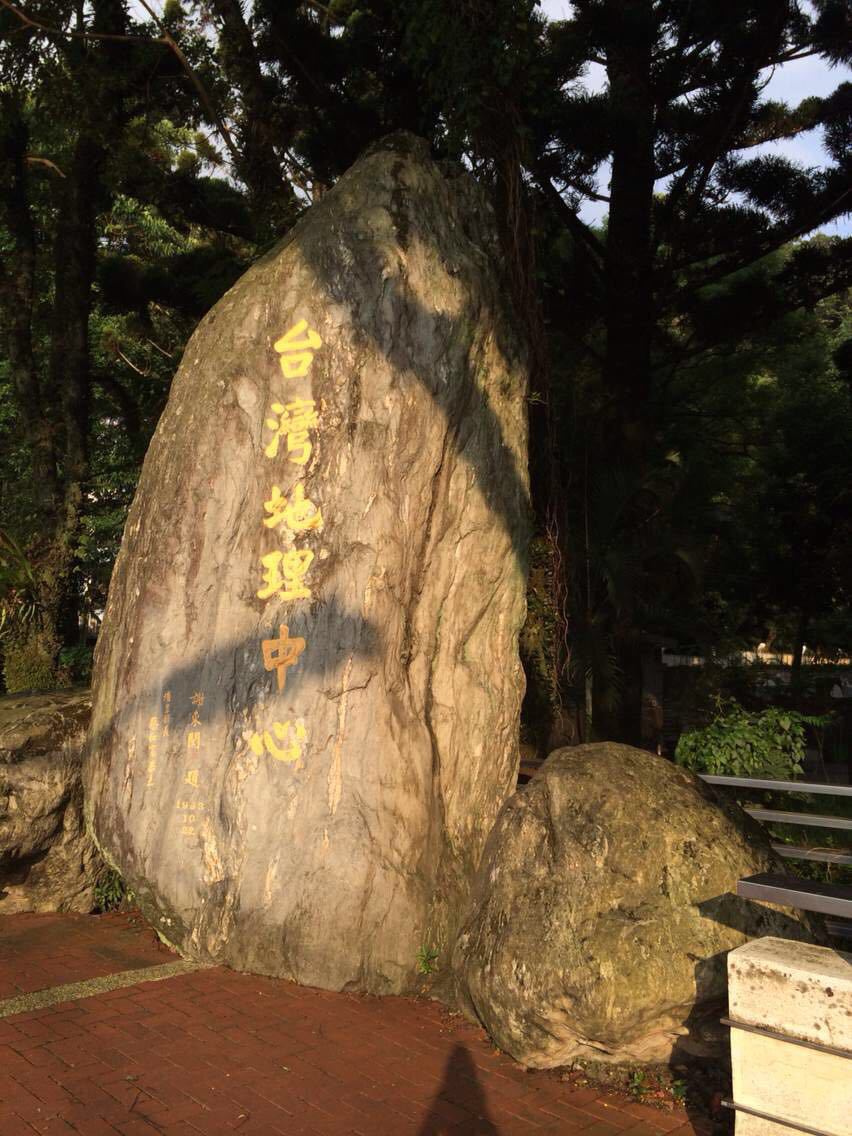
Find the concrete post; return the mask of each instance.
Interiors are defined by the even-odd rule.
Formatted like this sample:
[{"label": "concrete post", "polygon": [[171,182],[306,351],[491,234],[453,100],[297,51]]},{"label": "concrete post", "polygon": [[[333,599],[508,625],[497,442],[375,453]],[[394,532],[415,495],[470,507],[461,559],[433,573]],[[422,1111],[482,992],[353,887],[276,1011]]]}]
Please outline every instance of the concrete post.
[{"label": "concrete post", "polygon": [[[737,1111],[736,1136],[794,1136],[797,1131],[835,1136],[852,1136],[852,955],[808,944],[767,937],[750,942],[730,952],[728,959],[730,1020],[748,1028],[731,1028],[731,1048],[734,1102],[751,1112]],[[787,1124],[759,1117],[757,1112]]]}]

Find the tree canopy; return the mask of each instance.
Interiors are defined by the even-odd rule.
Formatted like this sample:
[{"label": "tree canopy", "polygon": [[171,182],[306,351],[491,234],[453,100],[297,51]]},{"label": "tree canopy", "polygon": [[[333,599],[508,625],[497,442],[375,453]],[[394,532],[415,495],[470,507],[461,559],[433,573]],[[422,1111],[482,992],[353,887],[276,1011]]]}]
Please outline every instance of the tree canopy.
[{"label": "tree canopy", "polygon": [[[537,523],[525,648],[532,712],[545,717],[566,701],[576,708],[581,734],[635,738],[641,654],[649,642],[691,643],[712,654],[775,635],[799,658],[805,642],[842,654],[850,645],[852,345],[848,304],[852,240],[820,232],[852,209],[852,83],[790,105],[766,97],[766,84],[778,66],[811,56],[846,66],[852,53],[848,6],[843,0],[689,3],[684,0],[575,0],[567,20],[547,21],[533,0],[220,0],[129,4],[119,0],[0,0],[0,533],[0,589],[7,684],[32,687],[80,673],[86,629],[95,627],[140,464],[186,340],[198,320],[247,266],[288,229],[374,139],[401,128],[427,137],[436,156],[463,162],[493,197],[510,292],[533,348],[532,471]],[[766,147],[816,130],[823,141],[825,164],[809,169]],[[590,200],[606,211],[598,226],[581,219]]]}]

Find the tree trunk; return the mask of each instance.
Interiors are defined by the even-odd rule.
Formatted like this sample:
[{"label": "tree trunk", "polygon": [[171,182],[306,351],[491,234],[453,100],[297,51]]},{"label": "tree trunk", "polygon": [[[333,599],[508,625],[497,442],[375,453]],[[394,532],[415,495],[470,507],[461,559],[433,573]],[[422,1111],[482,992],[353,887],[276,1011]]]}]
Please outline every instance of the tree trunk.
[{"label": "tree trunk", "polygon": [[[56,677],[55,662],[70,616],[79,606],[72,577],[88,468],[90,397],[89,327],[96,254],[96,217],[102,194],[101,179],[105,139],[114,140],[125,115],[126,71],[124,67],[125,43],[100,43],[95,49],[80,35],[63,44],[64,60],[79,87],[79,102],[68,117],[78,129],[71,156],[52,183],[56,202],[56,224],[53,249],[54,297],[50,331],[51,342],[47,382],[40,376],[33,350],[33,327],[37,234],[28,202],[26,156],[28,133],[22,109],[10,96],[4,99],[0,144],[2,148],[2,203],[16,251],[13,269],[2,274],[4,308],[13,386],[32,458],[34,492],[41,515],[41,534],[30,550],[37,580],[38,617],[15,635],[22,659],[12,661],[23,677],[31,673],[42,687]],[[95,0],[93,28],[97,33],[122,34],[128,15],[123,0]],[[83,29],[83,4],[76,5],[77,32]]]},{"label": "tree trunk", "polygon": [[60,197],[54,249],[54,306],[51,326],[50,389],[59,393],[62,437],[62,489],[53,527],[49,549],[40,566],[44,619],[59,643],[62,607],[76,600],[68,594],[73,585],[72,573],[88,468],[88,440],[91,390],[89,347],[89,326],[95,265],[98,182],[103,156],[103,147],[84,131],[77,140],[69,170],[59,189]]},{"label": "tree trunk", "polygon": [[270,92],[263,75],[249,28],[246,23],[243,6],[238,0],[212,0],[212,8],[221,21],[219,44],[224,72],[239,90],[242,103],[242,114],[239,126],[239,136],[242,152],[237,171],[248,189],[256,218],[267,235],[281,236],[299,211],[292,187],[284,175],[277,147],[287,145],[287,138],[281,136],[281,126],[270,112]]},{"label": "tree trunk", "polygon": [[654,175],[654,110],[651,86],[651,60],[654,35],[654,20],[651,0],[628,0],[624,4],[612,5],[613,37],[605,50],[612,105],[612,168],[605,266],[607,339],[604,372],[605,386],[621,407],[621,426],[630,452],[641,448],[651,384],[651,351],[654,323],[652,288],[652,218]]},{"label": "tree trunk", "polygon": [[[30,453],[33,499],[39,514],[41,534],[28,550],[40,582],[58,515],[59,495],[55,440],[56,417],[44,403],[42,386],[34,353],[32,324],[35,298],[36,233],[30,207],[26,158],[29,132],[20,107],[10,96],[3,100],[0,145],[2,200],[4,218],[13,242],[14,254],[0,269],[2,292],[2,312],[11,381],[19,418]],[[7,691],[46,689],[56,684],[55,664],[59,643],[56,631],[56,609],[42,585],[33,597],[38,606],[32,620],[9,627],[4,650],[4,678]]]},{"label": "tree trunk", "polygon": [[[78,38],[69,49],[69,58],[79,78],[85,103],[80,109],[79,129],[65,178],[56,186],[58,202],[53,254],[54,290],[49,368],[50,390],[60,393],[62,492],[51,535],[51,548],[41,567],[45,615],[59,643],[68,630],[68,609],[80,610],[73,573],[88,471],[91,398],[89,323],[92,310],[97,244],[96,222],[104,191],[101,184],[106,144],[120,133],[126,112],[124,104],[127,82],[124,67],[125,44],[106,42],[93,49]],[[95,0],[93,27],[96,32],[121,35],[126,29],[127,15],[124,0]]]},{"label": "tree trunk", "polygon": [[43,404],[38,372],[33,350],[32,327],[35,293],[36,234],[30,209],[26,156],[29,133],[19,105],[9,96],[4,100],[0,112],[0,192],[5,221],[13,242],[13,253],[0,267],[0,282],[3,320],[12,388],[31,457],[32,487],[44,527],[52,527],[58,496],[54,440],[55,418]]}]

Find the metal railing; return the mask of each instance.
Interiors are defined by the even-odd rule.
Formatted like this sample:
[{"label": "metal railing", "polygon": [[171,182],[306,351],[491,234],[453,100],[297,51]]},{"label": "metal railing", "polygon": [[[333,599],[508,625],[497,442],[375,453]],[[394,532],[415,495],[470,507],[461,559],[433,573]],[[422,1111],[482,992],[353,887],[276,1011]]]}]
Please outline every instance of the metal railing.
[{"label": "metal railing", "polygon": [[[806,1048],[819,1053],[823,1053],[848,1060],[852,1058],[852,1053],[839,1047],[803,1039],[769,1028],[739,1021],[731,1018],[721,1018],[721,1024],[731,1029],[747,1032],[787,1044]],[[809,1136],[833,1136],[829,1132],[763,1111],[729,1098],[723,1098],[721,1103],[725,1108],[771,1122],[795,1132],[805,1133]]]},{"label": "metal railing", "polygon": [[[768,901],[824,915],[827,930],[836,937],[852,938],[852,888],[834,884],[819,884],[799,876],[768,872],[741,879],[737,884],[737,894],[746,898]],[[700,775],[705,782],[716,786],[842,797],[852,797],[852,786],[834,785],[826,783],[790,781],[710,775]],[[764,824],[786,824],[842,831],[852,831],[852,819],[822,814],[812,814],[750,806],[744,806],[745,812]],[[852,849],[844,851],[815,847],[805,847],[772,841],[773,851],[783,859],[826,863],[841,866],[852,864]],[[726,1097],[721,1103],[726,1108],[788,1130],[792,1136],[797,1133],[807,1136],[832,1136],[825,1130],[775,1115]],[[852,1054],[833,1046],[808,1041],[724,1017],[721,1023],[732,1029],[742,1030],[849,1059]]]},{"label": "metal railing", "polygon": [[[831,934],[852,938],[852,888],[834,884],[819,884],[796,875],[767,872],[738,880],[736,893],[745,898],[763,900],[828,916],[826,926]],[[852,786],[818,782],[792,781],[700,774],[702,780],[713,786],[852,798]],[[745,805],[744,810],[755,819],[765,824],[787,824],[795,826],[821,828],[837,831],[852,831],[852,818],[790,811]],[[787,844],[777,840],[772,842],[773,851],[783,859],[826,863],[837,866],[852,866],[852,849],[842,850]]]}]

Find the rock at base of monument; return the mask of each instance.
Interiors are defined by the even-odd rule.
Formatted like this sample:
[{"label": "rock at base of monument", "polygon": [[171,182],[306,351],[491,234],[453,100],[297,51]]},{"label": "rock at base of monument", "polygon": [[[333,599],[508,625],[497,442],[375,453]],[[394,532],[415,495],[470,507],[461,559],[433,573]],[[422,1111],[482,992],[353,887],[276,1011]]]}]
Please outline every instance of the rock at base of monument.
[{"label": "rock at base of monument", "polygon": [[64,691],[26,695],[11,695],[0,698],[0,915],[28,912],[91,912],[95,905],[95,882],[104,865],[84,827],[81,779],[82,748],[91,710],[90,692]]},{"label": "rock at base of monument", "polygon": [[738,878],[766,869],[774,860],[763,830],[735,805],[727,804],[690,773],[653,754],[611,742],[554,751],[530,782],[505,804],[486,845],[468,918],[456,944],[453,960],[461,1006],[484,1025],[497,1045],[527,1067],[550,1068],[581,1058],[627,1063],[668,1061],[678,1053],[706,1054],[719,1045],[718,1019],[725,1005],[727,952],[753,937],[768,935],[807,940],[810,932],[796,914],[738,898],[735,893]]}]

